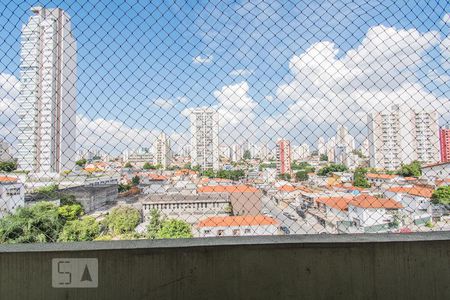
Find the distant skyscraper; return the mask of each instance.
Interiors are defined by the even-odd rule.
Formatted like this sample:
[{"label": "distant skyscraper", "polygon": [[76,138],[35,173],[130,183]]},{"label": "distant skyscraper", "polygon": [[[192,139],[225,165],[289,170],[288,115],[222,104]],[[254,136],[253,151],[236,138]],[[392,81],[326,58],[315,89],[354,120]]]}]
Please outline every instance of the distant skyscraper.
[{"label": "distant skyscraper", "polygon": [[449,162],[450,160],[450,129],[448,128],[442,128],[439,130],[440,148],[440,154],[441,162]]},{"label": "distant skyscraper", "polygon": [[219,148],[219,155],[223,158],[229,160],[227,159],[231,159],[231,152],[230,147],[229,147],[226,145],[220,145]]},{"label": "distant skyscraper", "polygon": [[41,174],[54,175],[73,168],[76,155],[75,145],[76,131],[76,97],[76,43],[72,35],[69,16],[61,9],[46,9],[39,7],[34,7],[31,11],[35,14],[30,17],[28,23],[22,26],[20,78],[21,82],[21,92],[18,100],[20,107],[17,112],[19,118],[18,157],[19,169]]},{"label": "distant skyscraper", "polygon": [[291,174],[291,148],[290,141],[283,139],[281,139],[277,141],[276,155],[277,159],[277,170],[278,174]]},{"label": "distant skyscraper", "polygon": [[164,169],[166,169],[168,165],[170,165],[172,158],[171,146],[169,138],[167,137],[165,133],[161,133],[157,138],[155,141],[154,146],[154,163],[155,165],[159,165]]},{"label": "distant skyscraper", "polygon": [[219,132],[218,117],[217,113],[214,109],[208,108],[196,108],[190,112],[191,130],[192,137],[191,142],[191,162],[193,166],[200,166],[202,170],[208,169],[219,170],[219,140],[218,136]]},{"label": "distant skyscraper", "polygon": [[310,149],[308,144],[304,143],[301,145],[292,147],[292,159],[295,160],[305,160],[310,154]]},{"label": "distant skyscraper", "polygon": [[240,161],[242,157],[243,153],[242,154],[241,148],[239,144],[233,144],[231,147],[231,161],[236,162]]},{"label": "distant skyscraper", "polygon": [[369,137],[370,167],[392,170],[398,169],[403,164],[408,164],[415,160],[425,163],[433,163],[439,161],[439,152],[438,117],[436,111],[413,110],[397,106],[393,106],[390,110],[370,114],[368,119]]},{"label": "distant skyscraper", "polygon": [[324,137],[319,137],[317,147],[318,154],[319,156],[323,154],[326,154],[326,148],[325,141]]}]

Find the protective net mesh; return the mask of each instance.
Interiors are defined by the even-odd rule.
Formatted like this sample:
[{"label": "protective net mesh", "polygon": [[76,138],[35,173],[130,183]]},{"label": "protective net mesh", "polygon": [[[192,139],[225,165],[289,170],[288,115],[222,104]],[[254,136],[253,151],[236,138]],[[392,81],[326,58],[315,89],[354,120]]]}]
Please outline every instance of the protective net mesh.
[{"label": "protective net mesh", "polygon": [[296,1],[292,0],[208,1],[118,1],[111,1],[12,1],[0,3],[0,130],[1,134],[0,169],[0,243],[11,243],[261,235],[372,233],[407,233],[450,229],[450,126],[450,4],[445,0],[421,1]]}]

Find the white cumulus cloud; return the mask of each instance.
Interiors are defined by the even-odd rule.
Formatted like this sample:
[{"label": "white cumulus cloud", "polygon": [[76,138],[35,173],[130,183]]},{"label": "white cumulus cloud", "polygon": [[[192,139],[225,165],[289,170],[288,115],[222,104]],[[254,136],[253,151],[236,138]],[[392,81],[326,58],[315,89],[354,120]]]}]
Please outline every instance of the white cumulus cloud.
[{"label": "white cumulus cloud", "polygon": [[193,58],[193,63],[196,64],[207,64],[212,63],[213,59],[213,56],[211,55],[204,56],[200,55],[197,56]]}]

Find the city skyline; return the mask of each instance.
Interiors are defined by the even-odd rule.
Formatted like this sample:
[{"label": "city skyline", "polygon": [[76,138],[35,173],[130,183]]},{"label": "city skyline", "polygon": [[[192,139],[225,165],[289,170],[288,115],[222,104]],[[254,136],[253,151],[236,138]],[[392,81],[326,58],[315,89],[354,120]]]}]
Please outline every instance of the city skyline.
[{"label": "city skyline", "polygon": [[[132,101],[102,102],[95,97],[87,102],[86,94],[105,96],[113,91],[111,84],[106,84],[107,76],[104,83],[89,87],[86,78],[87,72],[86,59],[91,59],[94,64],[105,58],[106,52],[100,51],[97,56],[86,56],[87,38],[84,31],[75,31],[75,37],[80,40],[79,47],[80,75],[77,117],[77,124],[80,135],[78,139],[79,148],[99,147],[110,153],[119,153],[129,146],[150,146],[155,138],[163,131],[174,141],[174,147],[181,147],[188,143],[189,121],[184,110],[208,105],[218,110],[224,138],[219,141],[229,145],[236,139],[262,141],[273,145],[277,136],[283,136],[296,143],[314,145],[320,136],[330,137],[338,125],[346,125],[359,144],[366,138],[365,115],[360,112],[369,111],[368,100],[377,100],[382,106],[402,102],[417,106],[431,105],[440,111],[440,125],[448,121],[446,108],[448,99],[444,93],[433,94],[438,88],[428,91],[420,79],[433,77],[434,83],[444,73],[436,68],[411,82],[404,76],[426,71],[417,66],[426,59],[431,59],[440,65],[446,62],[444,56],[448,25],[442,21],[444,12],[433,17],[440,19],[428,25],[413,26],[414,20],[405,19],[405,24],[389,24],[385,21],[380,21],[359,31],[350,44],[337,37],[328,39],[324,37],[314,41],[307,41],[304,46],[283,51],[283,63],[275,63],[271,72],[278,75],[267,80],[269,88],[260,86],[263,73],[249,61],[250,67],[242,66],[239,61],[227,64],[231,67],[226,77],[220,76],[223,68],[219,63],[223,59],[212,53],[185,53],[182,58],[190,62],[182,76],[190,77],[201,69],[212,76],[194,97],[187,95],[196,89],[195,83],[187,88],[174,88],[171,97],[165,97],[163,91],[157,93],[159,98],[147,94],[143,100],[131,95],[131,91],[124,90],[125,86],[138,88],[138,84],[126,83],[117,94],[132,97]],[[403,48],[382,53],[379,59],[399,60],[407,52],[415,61],[407,65],[387,65],[384,75],[389,76],[400,71],[401,76],[392,80],[402,85],[391,87],[386,84],[380,87],[368,77],[354,79],[364,82],[365,88],[357,87],[348,89],[348,85],[339,81],[335,74],[355,71],[359,68],[358,63],[363,58],[361,50],[369,50],[373,42],[379,42],[382,49],[397,39],[409,42]],[[311,80],[318,74],[328,76],[338,89],[346,87],[345,94],[361,108],[357,110],[325,109],[320,105],[324,99],[309,98],[314,90],[331,90],[327,84],[305,80],[298,86],[300,77]],[[12,100],[17,88],[14,77],[4,75],[0,78],[12,85],[3,97],[5,104]],[[11,116],[8,120],[8,126],[3,128],[4,135],[16,147],[15,124],[9,124],[16,118]],[[83,9],[75,14],[74,28],[81,26],[83,13]],[[154,121],[137,111],[150,112],[163,116]],[[336,103],[345,103],[340,92],[333,91],[332,96]],[[311,55],[324,60],[318,65],[311,65]],[[303,66],[312,67],[313,73],[305,74]],[[144,85],[139,97],[143,95],[150,83]],[[115,103],[112,110],[105,109],[105,105]],[[438,48],[439,54],[428,54]],[[302,92],[305,100],[296,98]],[[445,82],[438,86],[443,88],[449,85]],[[175,120],[178,126],[166,123]],[[327,64],[330,68],[322,69],[321,65]],[[338,70],[334,68],[342,64],[343,68]],[[370,69],[374,76],[381,75]],[[217,77],[224,77],[224,81],[218,81]],[[149,53],[148,59],[156,59]],[[104,107],[98,111],[92,107]],[[281,114],[290,117],[280,119]],[[132,104],[139,99],[140,105]],[[221,70],[214,74],[213,69]],[[249,14],[243,10],[244,17]],[[322,113],[315,116],[315,111]],[[113,112],[117,115],[108,117]],[[69,14],[73,8],[68,7]],[[163,62],[160,68],[165,69]],[[23,15],[29,15],[29,10]],[[318,100],[319,105],[313,104]],[[119,71],[112,67],[112,71]]]}]

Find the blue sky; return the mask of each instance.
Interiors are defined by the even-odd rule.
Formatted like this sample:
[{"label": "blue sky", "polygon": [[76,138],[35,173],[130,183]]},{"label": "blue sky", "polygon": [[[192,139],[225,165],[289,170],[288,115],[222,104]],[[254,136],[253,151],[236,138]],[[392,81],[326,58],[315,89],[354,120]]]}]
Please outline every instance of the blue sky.
[{"label": "blue sky", "polygon": [[[74,35],[78,45],[78,114],[90,120],[101,118],[120,122],[129,128],[152,130],[156,129],[182,133],[188,126],[187,119],[180,113],[188,107],[217,105],[218,99],[213,93],[223,87],[244,82],[248,84],[248,95],[255,103],[254,112],[259,116],[252,121],[256,124],[274,115],[287,112],[296,99],[278,100],[277,89],[294,78],[288,64],[294,55],[301,55],[316,42],[331,41],[338,51],[335,56],[342,59],[349,50],[358,48],[370,28],[381,25],[399,30],[415,29],[420,33],[437,32],[443,40],[449,33],[449,25],[441,20],[450,10],[448,1],[374,1],[194,1],[108,1],[43,1],[39,3],[46,7],[61,7],[71,16]],[[36,1],[11,1],[0,4],[2,15],[0,19],[0,73],[18,75],[20,27],[27,20]],[[448,69],[442,67],[442,59],[437,42],[432,48],[427,48],[423,64],[414,73],[426,88],[439,97],[448,96],[448,85],[429,80],[427,74],[450,75]],[[290,130],[291,138],[300,143],[311,135],[306,127],[301,131]],[[333,133],[333,126],[321,127],[328,135]],[[233,75],[233,70],[247,70],[242,75]],[[314,143],[316,136],[308,142]]]}]

